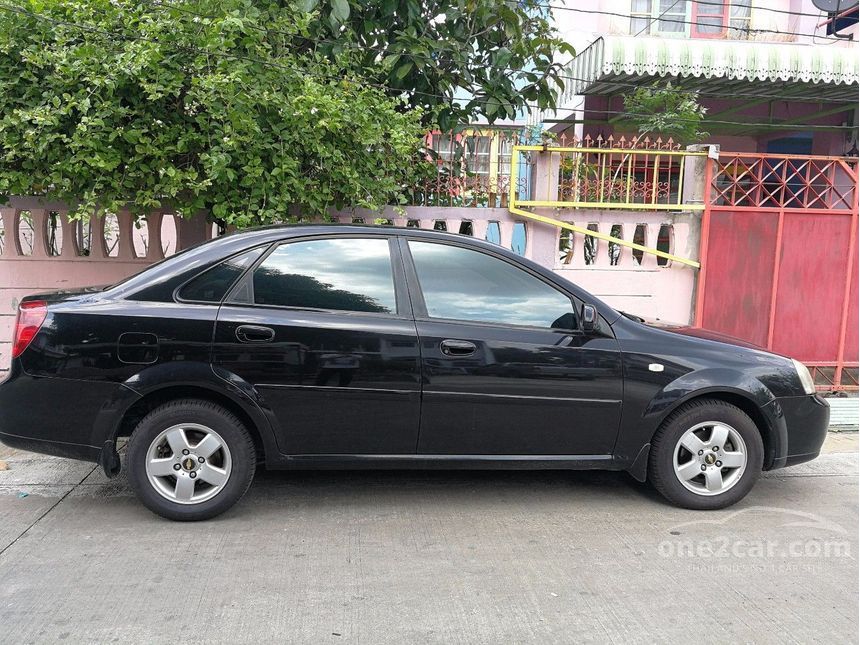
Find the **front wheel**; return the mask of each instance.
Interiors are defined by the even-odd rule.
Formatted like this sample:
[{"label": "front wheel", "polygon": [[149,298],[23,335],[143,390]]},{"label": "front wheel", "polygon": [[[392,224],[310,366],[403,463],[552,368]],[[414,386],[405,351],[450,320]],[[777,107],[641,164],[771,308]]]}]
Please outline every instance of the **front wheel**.
[{"label": "front wheel", "polygon": [[256,453],[253,441],[244,425],[235,415],[216,404],[201,400],[188,399],[168,402],[151,411],[136,427],[128,443],[127,460],[130,483],[141,502],[152,511],[169,519],[183,521],[202,520],[216,516],[232,507],[247,491],[253,478],[256,464]]},{"label": "front wheel", "polygon": [[715,399],[703,399],[690,402],[671,414],[654,436],[649,463],[649,479],[658,491],[671,502],[681,507],[699,510],[710,510],[724,508],[738,502],[751,490],[761,471],[763,460],[763,442],[757,426],[742,410],[724,401]]}]

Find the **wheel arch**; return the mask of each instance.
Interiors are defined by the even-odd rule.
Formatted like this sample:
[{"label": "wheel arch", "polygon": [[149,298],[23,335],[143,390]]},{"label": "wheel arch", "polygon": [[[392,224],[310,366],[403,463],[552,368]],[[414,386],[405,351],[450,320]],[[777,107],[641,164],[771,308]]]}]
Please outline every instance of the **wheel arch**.
[{"label": "wheel arch", "polygon": [[253,440],[258,457],[258,462],[265,459],[266,448],[261,431],[257,423],[242,405],[226,394],[201,385],[177,384],[171,384],[151,391],[137,399],[125,412],[118,422],[111,439],[115,443],[118,438],[130,436],[136,426],[150,411],[167,402],[179,399],[193,399],[204,400],[221,406],[238,417],[249,431]]},{"label": "wheel arch", "polygon": [[764,449],[763,470],[770,469],[785,439],[780,433],[781,429],[784,436],[784,429],[778,421],[765,411],[767,409],[760,405],[752,393],[737,388],[725,387],[714,387],[695,391],[680,399],[663,411],[651,434],[652,441],[654,435],[663,425],[668,417],[681,407],[694,401],[705,399],[714,399],[723,401],[738,408],[751,418],[761,435]]},{"label": "wheel arch", "polygon": [[116,451],[116,439],[129,435],[146,413],[165,402],[179,398],[196,398],[218,404],[236,415],[246,426],[253,439],[259,460],[275,459],[279,453],[277,442],[274,416],[250,385],[230,374],[216,374],[208,363],[187,362],[180,364],[167,363],[152,366],[138,373],[120,386],[115,395],[100,411],[93,429],[93,445],[102,446],[99,462],[108,476],[116,475],[120,469],[120,461]]}]

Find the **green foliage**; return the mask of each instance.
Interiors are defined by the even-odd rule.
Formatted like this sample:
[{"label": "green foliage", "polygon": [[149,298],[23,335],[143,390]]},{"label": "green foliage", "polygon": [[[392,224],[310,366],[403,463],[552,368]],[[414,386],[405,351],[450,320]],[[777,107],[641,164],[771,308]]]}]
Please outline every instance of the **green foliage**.
[{"label": "green foliage", "polygon": [[[204,208],[220,221],[241,226],[285,219],[291,205],[306,213],[320,214],[328,207],[356,206],[374,208],[402,200],[403,187],[410,182],[423,128],[421,111],[407,110],[402,101],[365,82],[352,56],[299,51],[295,44],[310,38],[312,18],[296,6],[258,3],[247,0],[217,0],[167,5],[127,0],[24,0],[17,11],[0,11],[0,195],[37,194],[78,203],[80,213],[132,204],[139,213],[171,203],[185,216]],[[332,4],[338,19],[346,19],[351,11],[345,0]]]},{"label": "green foliage", "polygon": [[[553,89],[562,85],[555,53],[573,51],[556,38],[538,0],[268,0],[24,0],[0,8],[0,195],[37,194],[78,203],[80,213],[131,205],[140,213],[169,204],[185,215],[204,209],[221,222],[245,225],[285,219],[289,208],[317,215],[332,207],[356,206],[374,209],[405,202],[405,190],[435,165],[423,163],[421,136],[427,127],[447,128],[480,115],[492,120],[512,117],[530,101],[544,108],[554,104]],[[475,96],[460,105],[452,97],[465,91]]]},{"label": "green foliage", "polygon": [[656,134],[664,138],[672,137],[677,143],[687,144],[696,142],[707,136],[708,132],[701,132],[699,128],[705,116],[706,108],[698,104],[698,93],[674,87],[669,82],[662,86],[656,83],[650,86],[638,88],[624,99],[624,122],[634,127],[642,137],[647,134]]},{"label": "green foliage", "polygon": [[[409,106],[422,108],[426,116],[425,123],[438,124],[444,131],[482,116],[491,121],[514,117],[531,102],[542,109],[555,107],[556,90],[564,88],[561,63],[555,62],[556,54],[573,56],[574,48],[558,37],[550,22],[544,0],[303,0],[304,9],[318,12],[321,19],[311,21],[309,27],[310,39],[302,45],[304,50],[320,52],[333,61],[347,51],[374,82],[388,87],[393,97],[405,92]],[[460,101],[451,100],[457,94],[473,97]]]}]

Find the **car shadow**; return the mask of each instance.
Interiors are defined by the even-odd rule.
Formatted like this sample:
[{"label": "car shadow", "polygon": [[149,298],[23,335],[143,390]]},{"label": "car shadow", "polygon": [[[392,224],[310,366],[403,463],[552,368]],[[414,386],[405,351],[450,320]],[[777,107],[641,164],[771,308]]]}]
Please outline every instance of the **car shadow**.
[{"label": "car shadow", "polygon": [[290,501],[294,503],[333,506],[371,503],[443,503],[461,505],[477,505],[492,504],[502,500],[539,503],[556,502],[608,503],[613,500],[663,503],[663,499],[650,485],[636,481],[627,472],[543,470],[520,471],[516,470],[311,470],[273,471],[260,469],[245,500],[263,504],[276,500]]}]

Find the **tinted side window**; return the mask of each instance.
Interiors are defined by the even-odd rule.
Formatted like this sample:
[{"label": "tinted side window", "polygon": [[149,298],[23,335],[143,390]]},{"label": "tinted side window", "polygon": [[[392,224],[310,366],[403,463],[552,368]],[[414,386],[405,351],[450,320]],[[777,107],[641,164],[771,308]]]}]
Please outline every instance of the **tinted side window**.
[{"label": "tinted side window", "polygon": [[504,261],[478,251],[440,244],[410,241],[409,245],[428,312],[431,317],[553,328],[575,329],[576,322],[571,301],[567,296],[526,272]]},{"label": "tinted side window", "polygon": [[258,266],[253,275],[253,296],[256,304],[366,312],[396,313],[395,289],[388,240],[383,238],[375,239],[342,238],[287,243],[280,246]]},{"label": "tinted side window", "polygon": [[229,259],[209,269],[186,284],[179,292],[179,297],[184,300],[203,302],[220,302],[233,284],[243,271],[256,261],[263,251],[263,248],[257,248]]}]

